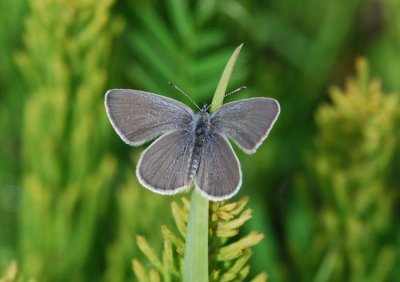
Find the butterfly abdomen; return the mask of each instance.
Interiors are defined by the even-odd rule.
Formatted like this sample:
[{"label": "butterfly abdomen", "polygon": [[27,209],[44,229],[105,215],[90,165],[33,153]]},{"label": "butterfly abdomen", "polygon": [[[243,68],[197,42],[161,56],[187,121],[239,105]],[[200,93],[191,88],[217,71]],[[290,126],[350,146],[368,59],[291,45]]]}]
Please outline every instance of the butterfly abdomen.
[{"label": "butterfly abdomen", "polygon": [[193,180],[196,174],[200,164],[201,157],[201,153],[202,147],[195,144],[194,148],[193,149],[192,157],[191,159],[189,173],[188,178],[191,182]]}]

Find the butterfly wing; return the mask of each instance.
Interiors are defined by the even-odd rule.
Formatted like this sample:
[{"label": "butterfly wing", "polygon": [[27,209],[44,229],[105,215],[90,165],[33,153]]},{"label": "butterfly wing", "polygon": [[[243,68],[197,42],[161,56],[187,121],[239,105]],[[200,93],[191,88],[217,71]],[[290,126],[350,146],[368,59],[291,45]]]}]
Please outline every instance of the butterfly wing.
[{"label": "butterfly wing", "polygon": [[207,141],[204,144],[200,163],[195,180],[196,186],[204,196],[212,200],[218,201],[230,198],[237,193],[241,185],[242,179],[240,164],[231,146],[226,137],[215,132],[214,134],[209,136]]},{"label": "butterfly wing", "polygon": [[192,181],[189,177],[190,164],[193,151],[194,143],[193,134],[190,132],[179,130],[163,135],[147,148],[142,154],[137,167],[136,173],[140,183],[149,190],[162,194],[174,194],[184,190],[189,187]]},{"label": "butterfly wing", "polygon": [[280,107],[278,102],[275,99],[258,97],[256,98],[251,98],[225,104],[212,114],[212,120],[217,132],[221,133],[232,139],[243,151],[249,154],[254,153],[259,146],[268,135],[280,112]]},{"label": "butterfly wing", "polygon": [[105,105],[108,116],[114,128],[121,138],[129,145],[138,146],[162,134],[176,130],[191,130],[194,117],[193,111],[185,105],[175,100],[147,92],[137,90],[119,89],[107,91],[105,98]]}]

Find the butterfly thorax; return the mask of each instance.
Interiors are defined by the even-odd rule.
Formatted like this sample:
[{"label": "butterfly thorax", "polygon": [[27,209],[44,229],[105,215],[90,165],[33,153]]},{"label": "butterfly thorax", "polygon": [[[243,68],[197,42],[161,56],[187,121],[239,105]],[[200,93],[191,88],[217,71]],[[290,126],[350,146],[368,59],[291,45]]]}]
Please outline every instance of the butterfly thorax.
[{"label": "butterfly thorax", "polygon": [[203,143],[207,137],[209,135],[212,128],[211,120],[211,116],[205,111],[201,111],[196,115],[195,136],[195,142],[199,144]]},{"label": "butterfly thorax", "polygon": [[211,116],[205,111],[199,111],[196,116],[194,130],[194,146],[191,161],[190,163],[189,178],[191,181],[193,179],[197,171],[200,164],[202,153],[203,147],[208,138],[213,130],[213,126],[211,122]]}]

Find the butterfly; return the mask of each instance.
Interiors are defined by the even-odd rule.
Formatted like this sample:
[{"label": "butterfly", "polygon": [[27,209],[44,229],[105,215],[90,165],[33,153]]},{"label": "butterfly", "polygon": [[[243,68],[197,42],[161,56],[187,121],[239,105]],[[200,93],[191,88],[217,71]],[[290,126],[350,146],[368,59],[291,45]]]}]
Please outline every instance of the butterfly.
[{"label": "butterfly", "polygon": [[195,114],[191,108],[176,100],[152,93],[138,90],[120,89],[114,89],[107,92],[105,96],[105,103],[106,111],[113,127],[122,140],[131,146],[139,146],[151,140],[156,139],[148,148],[143,151],[137,165],[136,174],[141,185],[154,192],[169,195],[178,193],[190,188],[194,181],[197,190],[205,197],[213,201],[218,201],[230,198],[239,191],[242,181],[242,174],[239,161],[229,142],[228,138],[237,144],[245,153],[250,154],[254,153],[268,135],[280,112],[280,105],[275,99],[260,97],[250,98],[224,104],[214,112],[210,114],[206,105]]}]

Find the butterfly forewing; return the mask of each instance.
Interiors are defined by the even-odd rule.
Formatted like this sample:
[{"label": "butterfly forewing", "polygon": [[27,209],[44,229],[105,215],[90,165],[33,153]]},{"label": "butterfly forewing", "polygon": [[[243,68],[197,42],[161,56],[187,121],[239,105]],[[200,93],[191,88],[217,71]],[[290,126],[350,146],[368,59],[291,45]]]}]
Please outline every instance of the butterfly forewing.
[{"label": "butterfly forewing", "polygon": [[107,113],[113,126],[116,131],[125,142],[131,145],[138,146],[167,132],[175,130],[191,130],[194,115],[193,111],[185,105],[175,100],[147,92],[135,90],[119,89],[111,90],[106,93],[105,102]]},{"label": "butterfly forewing", "polygon": [[217,131],[225,135],[236,143],[242,149],[247,153],[254,153],[258,147],[267,136],[269,132],[276,120],[280,112],[280,107],[278,102],[272,98],[251,98],[225,104],[212,114],[212,121],[215,126]]},{"label": "butterfly forewing", "polygon": [[138,164],[136,173],[141,184],[145,187],[155,192],[163,194],[174,194],[188,188],[191,183],[191,178],[189,181],[189,175],[190,163],[194,146],[193,135],[186,131],[180,130],[163,135],[151,145],[143,152]]},{"label": "butterfly forewing", "polygon": [[225,137],[217,133],[209,136],[207,141],[204,144],[201,161],[196,175],[195,181],[197,188],[208,198],[212,200],[221,200],[229,198],[236,194],[240,187],[242,179],[241,171],[239,162],[231,146]]}]

